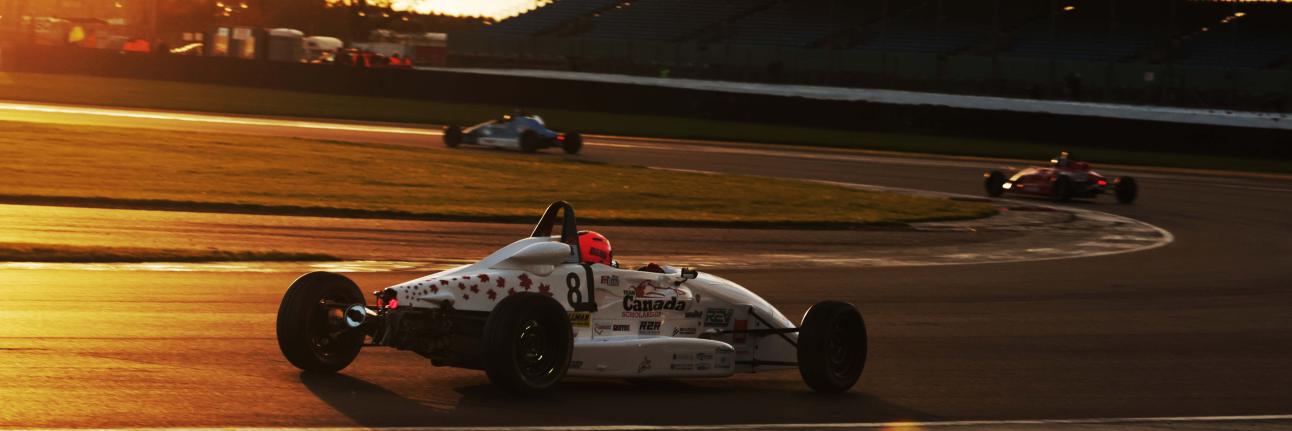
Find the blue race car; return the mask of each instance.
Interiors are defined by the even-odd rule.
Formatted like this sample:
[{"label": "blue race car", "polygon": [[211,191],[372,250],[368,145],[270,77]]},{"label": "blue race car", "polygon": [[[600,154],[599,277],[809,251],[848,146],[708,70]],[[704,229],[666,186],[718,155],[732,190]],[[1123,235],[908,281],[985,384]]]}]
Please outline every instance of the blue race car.
[{"label": "blue race car", "polygon": [[547,128],[539,116],[527,113],[505,114],[498,119],[492,120],[463,129],[457,126],[449,126],[444,129],[443,140],[447,147],[456,148],[463,144],[471,144],[532,152],[551,147],[560,147],[566,154],[576,154],[582,149],[582,136],[577,132],[559,133]]}]

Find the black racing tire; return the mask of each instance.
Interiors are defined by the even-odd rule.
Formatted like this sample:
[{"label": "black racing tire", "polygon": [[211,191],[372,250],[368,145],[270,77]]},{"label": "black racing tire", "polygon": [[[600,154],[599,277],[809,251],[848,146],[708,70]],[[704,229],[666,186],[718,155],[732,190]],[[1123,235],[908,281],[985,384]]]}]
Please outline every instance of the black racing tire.
[{"label": "black racing tire", "polygon": [[848,391],[855,385],[864,370],[868,352],[868,339],[864,320],[861,314],[852,304],[836,301],[822,301],[811,307],[804,316],[798,335],[797,358],[800,373],[805,383],[815,391],[827,393],[840,393]]},{"label": "black racing tire", "polygon": [[526,131],[522,133],[519,142],[521,151],[527,153],[533,153],[540,149],[541,145],[541,139],[534,131]]},{"label": "black racing tire", "polygon": [[444,130],[443,137],[443,141],[446,146],[450,148],[456,148],[460,146],[463,138],[463,132],[461,128],[457,126],[447,126]]},{"label": "black racing tire", "polygon": [[536,394],[552,389],[563,379],[568,369],[573,350],[573,335],[567,312],[561,304],[547,296],[534,293],[521,293],[504,298],[490,313],[484,328],[483,351],[484,368],[492,384],[508,392],[518,394]]},{"label": "black racing tire", "polygon": [[571,154],[571,155],[579,153],[583,145],[583,140],[581,134],[574,132],[569,132],[564,135],[564,139],[561,143],[562,150],[567,154]]},{"label": "black racing tire", "polygon": [[1061,202],[1067,202],[1074,196],[1074,188],[1072,180],[1068,177],[1064,175],[1058,175],[1053,182],[1051,193],[1054,199]]},{"label": "black racing tire", "polygon": [[986,194],[991,197],[1000,197],[1004,192],[1003,186],[1007,180],[1005,175],[1000,171],[994,169],[984,173],[984,186]]},{"label": "black racing tire", "polygon": [[1131,204],[1137,199],[1138,193],[1138,188],[1136,180],[1132,177],[1120,177],[1114,180],[1114,190],[1117,201],[1122,204]]},{"label": "black racing tire", "polygon": [[343,317],[343,308],[323,306],[324,301],[347,305],[365,303],[364,296],[354,282],[342,275],[326,272],[312,272],[302,276],[292,283],[281,301],[277,316],[276,328],[278,345],[285,358],[299,369],[312,372],[333,373],[345,368],[356,358],[364,342],[365,336],[363,330],[346,328],[339,323],[339,316]]}]

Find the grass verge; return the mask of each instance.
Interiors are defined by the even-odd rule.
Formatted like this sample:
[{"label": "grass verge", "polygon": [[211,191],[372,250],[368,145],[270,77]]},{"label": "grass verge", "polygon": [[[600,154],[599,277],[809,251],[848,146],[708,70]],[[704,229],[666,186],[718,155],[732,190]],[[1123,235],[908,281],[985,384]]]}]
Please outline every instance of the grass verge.
[{"label": "grass verge", "polygon": [[981,217],[993,214],[996,209],[985,204],[859,190],[807,182],[741,176],[670,172],[638,167],[597,164],[554,155],[530,155],[476,151],[432,151],[389,145],[125,128],[0,122],[0,200],[23,203],[56,203],[148,208],[491,221],[532,221],[547,204],[556,200],[570,200],[579,210],[580,219],[597,223],[816,228],[840,228]]},{"label": "grass verge", "polygon": [[[473,124],[514,108],[509,106],[450,103],[334,95],[172,82],[107,78],[71,75],[0,73],[0,99],[57,103],[99,105],[244,114],[443,124]],[[1292,173],[1292,163],[1277,160],[1121,150],[1028,142],[884,133],[872,133],[670,117],[561,110],[542,110],[543,117],[557,129],[620,135],[808,145],[954,155],[1046,160],[1063,148],[1093,162],[1154,166]]]},{"label": "grass verge", "polygon": [[340,259],[331,255],[308,253],[226,251],[213,249],[197,250],[135,248],[123,247],[79,246],[48,244],[12,243],[0,243],[0,261],[19,262],[88,263],[187,262],[260,261],[335,261]]}]

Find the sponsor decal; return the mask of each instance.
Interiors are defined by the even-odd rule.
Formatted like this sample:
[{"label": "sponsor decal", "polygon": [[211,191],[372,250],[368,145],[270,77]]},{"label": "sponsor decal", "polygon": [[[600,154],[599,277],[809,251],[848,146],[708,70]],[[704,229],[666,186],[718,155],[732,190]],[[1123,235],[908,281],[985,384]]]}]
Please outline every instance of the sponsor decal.
[{"label": "sponsor decal", "polygon": [[658,311],[626,311],[621,315],[626,318],[657,318],[662,317],[662,312]]},{"label": "sponsor decal", "polygon": [[714,357],[714,355],[706,353],[700,352],[702,353],[696,353],[695,356],[695,360],[698,361],[711,361]]},{"label": "sponsor decal", "polygon": [[694,359],[695,355],[688,353],[674,353],[671,358],[675,361],[684,360],[689,361]]},{"label": "sponsor decal", "polygon": [[748,328],[748,320],[740,319],[734,320],[733,337],[733,342],[740,344],[746,343],[747,339],[747,333],[745,332]]},{"label": "sponsor decal", "polygon": [[702,317],[703,312],[700,310],[693,310],[691,311],[687,311],[684,315],[685,318],[690,319],[697,319]]},{"label": "sponsor decal", "polygon": [[642,361],[639,366],[636,372],[641,373],[647,370],[651,370],[652,364],[648,357],[644,356]]},{"label": "sponsor decal", "polygon": [[585,328],[590,326],[591,313],[587,312],[569,312],[569,319],[572,327],[583,327]]},{"label": "sponsor decal", "polygon": [[670,369],[675,370],[691,370],[694,368],[694,364],[688,363],[676,363],[670,365]]},{"label": "sponsor decal", "polygon": [[676,337],[679,336],[695,336],[697,333],[697,327],[675,327],[672,332],[672,336]]},{"label": "sponsor decal", "polygon": [[616,287],[620,285],[619,278],[617,275],[604,275],[600,277],[600,284],[604,286]]},{"label": "sponsor decal", "polygon": [[570,361],[569,368],[570,369],[579,369],[582,367],[583,363],[582,361]]},{"label": "sponsor decal", "polygon": [[701,370],[699,371],[707,370],[712,367],[709,364],[705,363],[700,363],[696,365],[696,370]]},{"label": "sponsor decal", "polygon": [[657,335],[660,333],[660,329],[662,325],[660,321],[641,321],[639,325],[639,335]]},{"label": "sponsor decal", "polygon": [[727,327],[731,321],[733,310],[731,309],[709,308],[705,310],[704,321],[703,323],[705,327]]},{"label": "sponsor decal", "polygon": [[662,299],[642,299],[630,293],[625,295],[622,304],[625,312],[650,312],[673,311],[685,311],[689,303],[686,301],[673,297],[666,300]]},{"label": "sponsor decal", "polygon": [[623,308],[626,316],[628,312],[640,313],[647,312],[677,311],[686,311],[689,304],[689,294],[685,291],[681,291],[674,287],[663,287],[650,280],[643,280],[629,290],[624,290]]},{"label": "sponsor decal", "polygon": [[619,323],[609,322],[607,323],[596,323],[593,327],[593,334],[599,336],[606,336],[615,335],[615,333],[628,333],[631,329],[631,325],[627,323]]}]

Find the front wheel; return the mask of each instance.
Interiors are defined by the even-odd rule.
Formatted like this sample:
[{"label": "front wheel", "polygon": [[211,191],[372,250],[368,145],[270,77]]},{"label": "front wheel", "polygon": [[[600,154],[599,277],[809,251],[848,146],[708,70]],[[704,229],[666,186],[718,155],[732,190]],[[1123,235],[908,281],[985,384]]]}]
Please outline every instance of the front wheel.
[{"label": "front wheel", "polygon": [[575,132],[571,132],[564,135],[561,143],[562,149],[566,154],[577,154],[581,149],[583,145],[582,135],[576,132]]},{"label": "front wheel", "polygon": [[799,330],[797,351],[799,371],[805,383],[816,392],[842,393],[853,387],[859,379],[864,369],[868,353],[867,348],[868,340],[864,320],[861,314],[852,304],[836,301],[823,301],[810,308],[804,317]]},{"label": "front wheel", "polygon": [[447,148],[456,148],[460,145],[463,138],[463,132],[461,128],[457,126],[449,126],[444,129],[443,136],[443,141]]},{"label": "front wheel", "polygon": [[356,284],[344,276],[327,272],[312,272],[302,276],[292,283],[281,301],[277,317],[276,328],[278,344],[284,357],[295,366],[306,371],[331,373],[345,368],[356,358],[363,344],[365,334],[357,328],[351,328],[345,324],[345,310],[349,305],[364,305],[364,298]]},{"label": "front wheel", "polygon": [[984,173],[984,186],[986,194],[991,197],[1000,197],[1004,191],[1003,186],[1006,181],[1005,175],[1001,171],[995,170],[991,170],[991,171]]},{"label": "front wheel", "polygon": [[484,368],[492,384],[512,393],[531,394],[551,389],[562,380],[568,369],[573,347],[573,335],[567,312],[562,305],[549,297],[534,293],[521,293],[504,298],[490,313],[485,326],[483,343],[484,353]]},{"label": "front wheel", "polygon": [[1131,204],[1137,199],[1138,191],[1136,180],[1132,177],[1119,177],[1114,182],[1114,190],[1117,201],[1122,204]]}]

